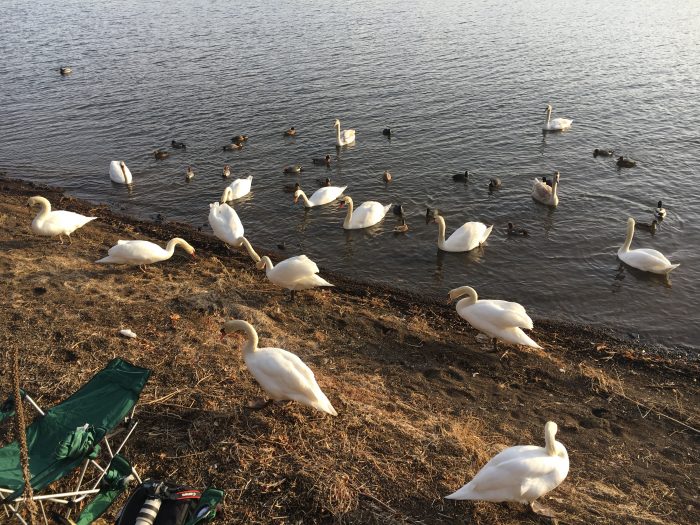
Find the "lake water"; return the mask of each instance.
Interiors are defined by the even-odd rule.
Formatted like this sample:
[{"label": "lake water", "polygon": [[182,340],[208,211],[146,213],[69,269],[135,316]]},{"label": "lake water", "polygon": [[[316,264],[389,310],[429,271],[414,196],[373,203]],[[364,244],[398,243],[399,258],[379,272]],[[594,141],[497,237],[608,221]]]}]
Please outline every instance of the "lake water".
[{"label": "lake water", "polygon": [[[471,284],[483,298],[513,299],[525,305],[531,315],[607,326],[667,346],[686,345],[699,350],[700,208],[696,192],[700,146],[700,3],[692,1],[433,2],[364,0],[345,2],[120,1],[3,1],[2,67],[0,71],[0,169],[14,176],[62,186],[75,196],[105,203],[139,217],[162,216],[200,226],[207,222],[208,204],[218,199],[228,182],[220,176],[223,163],[230,163],[234,177],[253,176],[253,195],[235,205],[253,245],[262,253],[285,241],[288,255],[305,253],[325,268],[443,298],[452,287]],[[358,203],[367,200],[404,204],[410,229],[406,235],[394,236],[395,217],[390,216],[377,228],[346,233],[341,226],[345,213],[334,205],[306,212],[281,188],[298,180],[281,169],[293,162],[309,167],[299,178],[309,195],[327,175]],[[669,214],[655,236],[639,230],[632,246],[655,248],[680,265],[669,280],[623,268],[616,257],[629,215],[650,222],[657,201],[662,199]],[[438,207],[445,216],[448,233],[470,219],[496,225],[485,247],[466,254],[440,253],[436,248],[437,226],[423,221],[426,207]],[[532,178],[561,171],[560,206],[553,211],[531,200]],[[554,115],[575,119],[570,132],[542,136],[545,104],[554,106]],[[112,159],[124,159],[135,176],[132,191],[109,182],[108,165]],[[593,148],[609,148],[639,161],[635,169],[617,170],[613,159],[592,157]],[[358,132],[355,146],[335,151],[333,119]],[[239,132],[251,137],[241,152],[223,152],[220,148]],[[529,238],[507,238],[503,233],[508,220],[530,230]],[[332,169],[311,166],[311,159],[330,153],[335,161]],[[452,182],[452,176],[468,168],[473,176],[467,185]],[[157,162],[151,153],[160,146],[173,152],[169,159]],[[489,194],[488,178],[500,176],[504,187]],[[186,141],[187,152],[169,149],[171,139]],[[188,184],[183,176],[189,163],[198,175]],[[281,133],[291,125],[300,131],[294,140]],[[386,187],[381,176],[387,168],[395,179]],[[60,77],[61,64],[73,67],[72,76]],[[384,126],[393,129],[391,141],[381,134]]]}]

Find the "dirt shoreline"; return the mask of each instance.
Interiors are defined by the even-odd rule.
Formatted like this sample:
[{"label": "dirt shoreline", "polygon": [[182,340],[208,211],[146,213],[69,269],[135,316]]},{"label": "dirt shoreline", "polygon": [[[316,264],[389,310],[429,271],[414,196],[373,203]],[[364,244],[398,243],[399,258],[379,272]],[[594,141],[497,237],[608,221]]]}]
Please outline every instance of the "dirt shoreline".
[{"label": "dirt shoreline", "polygon": [[[228,251],[218,240],[185,224],[139,221],[113,213],[107,207],[64,196],[62,191],[0,176],[0,273],[4,285],[0,303],[3,349],[20,348],[23,381],[47,407],[63,399],[114,356],[155,369],[138,410],[141,428],[126,453],[146,475],[164,476],[195,485],[213,484],[227,490],[224,523],[548,523],[548,519],[532,516],[519,505],[445,501],[442,497],[463,485],[498,449],[515,444],[542,444],[542,425],[553,419],[572,460],[568,479],[543,501],[557,512],[559,523],[699,523],[700,439],[700,364],[680,351],[667,353],[615,337],[609,330],[538,320],[532,334],[545,350],[505,349],[496,354],[456,315],[453,305],[378,285],[356,282],[322,270],[321,274],[336,285],[335,289],[300,293],[293,304],[256,269],[244,253]],[[293,403],[250,412],[244,404],[261,393],[233,341],[219,341],[218,328],[228,318],[244,318],[256,326],[263,345],[281,346],[295,352],[309,365],[340,416],[326,417]],[[144,238],[160,242],[179,235],[196,247],[198,259],[192,263],[182,252],[147,271],[93,264],[119,238]],[[24,207],[29,196],[45,195],[55,207],[100,217],[75,234],[72,246],[32,235],[30,226],[33,214]],[[9,364],[5,354],[0,363],[0,390],[9,391]],[[140,336],[134,340],[120,339],[116,331],[128,327]],[[295,254],[271,253],[273,260]]]}]

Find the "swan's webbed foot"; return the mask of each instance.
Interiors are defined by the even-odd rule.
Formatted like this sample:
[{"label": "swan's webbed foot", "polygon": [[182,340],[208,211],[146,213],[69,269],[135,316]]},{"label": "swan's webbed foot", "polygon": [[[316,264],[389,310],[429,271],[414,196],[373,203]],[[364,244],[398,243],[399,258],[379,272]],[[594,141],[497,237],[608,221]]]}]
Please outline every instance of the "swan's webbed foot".
[{"label": "swan's webbed foot", "polygon": [[63,235],[59,235],[59,240],[61,245],[65,244],[64,243],[62,236]]},{"label": "swan's webbed foot", "polygon": [[246,405],[247,408],[253,410],[260,410],[265,408],[274,402],[270,399],[259,398],[253,401],[249,401]]},{"label": "swan's webbed foot", "polygon": [[145,274],[147,274],[146,268],[145,265],[138,265],[139,270]]},{"label": "swan's webbed foot", "polygon": [[493,338],[492,340],[493,346],[493,351],[496,352],[498,351],[497,346],[497,338]]},{"label": "swan's webbed foot", "polygon": [[290,302],[294,302],[296,293],[296,290],[290,290],[290,296],[288,300]]},{"label": "swan's webbed foot", "polygon": [[68,235],[69,246],[70,245],[72,245],[72,239],[70,235]]},{"label": "swan's webbed foot", "polygon": [[540,516],[551,518],[555,517],[556,515],[552,509],[541,504],[536,501],[530,503],[529,507],[532,512]]}]

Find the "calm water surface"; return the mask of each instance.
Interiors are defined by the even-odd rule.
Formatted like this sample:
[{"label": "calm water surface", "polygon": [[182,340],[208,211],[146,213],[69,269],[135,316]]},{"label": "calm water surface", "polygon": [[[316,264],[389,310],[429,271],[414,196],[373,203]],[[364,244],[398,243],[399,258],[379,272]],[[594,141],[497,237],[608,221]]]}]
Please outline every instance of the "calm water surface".
[{"label": "calm water surface", "polygon": [[[253,176],[253,195],[235,205],[251,242],[263,252],[285,241],[289,256],[304,252],[323,267],[441,297],[452,287],[471,284],[484,297],[519,301],[534,316],[609,326],[667,346],[687,345],[699,350],[700,205],[697,198],[700,106],[700,3],[692,1],[546,2],[328,2],[134,1],[4,1],[1,69],[0,75],[0,168],[12,175],[64,187],[75,196],[105,203],[140,217],[162,216],[197,226],[207,223],[208,207],[229,183],[219,176],[224,163],[230,163],[235,177]],[[319,179],[329,176],[359,203],[365,200],[404,204],[410,231],[404,236],[393,236],[394,216],[371,230],[346,233],[341,227],[343,213],[334,206],[304,212],[281,187],[297,180],[281,170],[294,162],[310,167],[299,179],[309,195]],[[681,267],[667,280],[620,267],[615,253],[623,241],[627,216],[650,221],[657,200],[662,199],[669,213],[655,236],[639,231],[632,246],[656,248]],[[470,219],[496,224],[486,246],[467,254],[439,253],[436,247],[437,227],[423,222],[426,205],[441,209],[449,232]],[[530,199],[532,178],[561,171],[560,206],[552,211]],[[556,115],[575,119],[571,132],[544,136],[540,131],[546,104],[552,103]],[[132,191],[108,181],[108,163],[123,158],[136,178]],[[618,171],[613,160],[591,157],[593,148],[612,148],[639,161],[636,169]],[[333,119],[358,132],[356,146],[335,151]],[[189,149],[157,162],[151,152],[174,139],[185,141]],[[221,152],[221,146],[238,133],[251,135],[241,152]],[[530,238],[509,239],[502,233],[508,220],[530,230]],[[332,169],[311,166],[311,159],[329,153],[337,160]],[[473,176],[468,185],[453,183],[452,175],[468,168]],[[487,185],[489,177],[500,176],[504,188],[490,194]],[[283,138],[282,131],[293,124],[300,132],[296,139]],[[74,68],[71,77],[60,77],[57,67],[68,64]],[[190,184],[183,179],[188,163],[198,174]],[[380,178],[385,168],[395,176],[388,188]],[[385,126],[394,130],[390,141],[380,133]]]}]

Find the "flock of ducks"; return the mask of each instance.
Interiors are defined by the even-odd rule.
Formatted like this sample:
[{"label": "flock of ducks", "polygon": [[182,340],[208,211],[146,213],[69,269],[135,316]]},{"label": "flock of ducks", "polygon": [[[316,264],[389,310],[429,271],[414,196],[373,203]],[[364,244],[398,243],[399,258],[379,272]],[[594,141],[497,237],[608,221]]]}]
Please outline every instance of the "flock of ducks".
[{"label": "flock of ducks", "polygon": [[[547,514],[545,510],[535,507],[535,500],[558,486],[568,476],[569,460],[565,447],[555,439],[557,425],[550,421],[544,426],[545,446],[517,446],[506,449],[490,460],[471,481],[446,498],[494,501],[512,501],[530,504],[534,511]],[[258,336],[254,327],[244,320],[230,320],[223,325],[222,336],[242,331],[246,337],[242,355],[248,369],[268,396],[268,401],[250,406],[257,409],[273,401],[292,400],[336,417],[337,412],[319,386],[311,369],[295,354],[280,348],[258,348]],[[258,269],[263,270],[271,283],[290,291],[292,301],[296,291],[334,286],[318,275],[319,267],[305,255],[291,257],[274,265],[268,256],[260,257],[245,237],[243,225],[235,210],[226,203],[246,196],[251,191],[252,177],[236,179],[225,189],[220,201],[210,204],[209,222],[216,237],[230,247],[246,249]],[[463,286],[449,291],[449,300],[456,303],[456,312],[473,327],[491,338],[495,351],[499,340],[508,344],[542,348],[523,330],[532,330],[533,322],[522,305],[514,302],[479,298],[473,287]],[[306,209],[337,202],[348,209],[342,225],[347,230],[367,228],[381,222],[392,206],[369,200],[355,207],[352,198],[344,193],[348,186],[332,186],[327,178],[326,184],[308,197],[297,183],[294,188],[294,204],[301,200]],[[145,266],[169,259],[178,245],[188,254],[195,256],[195,249],[182,238],[172,238],[164,249],[153,242],[141,240],[120,240],[96,263],[135,265],[145,271]],[[41,207],[32,224],[32,231],[38,235],[70,239],[71,233],[95,219],[68,211],[52,211],[48,200],[40,196],[29,198],[28,205]],[[449,252],[467,252],[483,244],[494,229],[480,222],[465,222],[447,238],[445,219],[436,212],[429,210],[425,217],[438,225],[438,249]],[[658,251],[649,249],[630,249],[635,227],[635,219],[628,218],[625,242],[617,254],[624,264],[649,272],[665,274],[677,267]],[[531,197],[544,205],[555,207],[560,203],[557,193],[560,176],[557,171],[551,179],[534,179]],[[110,180],[120,184],[132,184],[133,176],[124,162],[114,160],[109,165]],[[571,127],[573,120],[562,118],[551,119],[552,107],[547,105],[544,131],[561,131]],[[355,142],[355,129],[341,129],[340,120],[334,120],[336,146],[341,147]],[[249,138],[245,135],[236,135],[225,149],[239,148]],[[666,212],[659,201],[651,228],[666,216]],[[508,234],[527,236],[527,232],[508,223]],[[330,155],[320,159],[312,159],[316,165],[331,165]],[[611,150],[594,150],[594,156],[613,156]],[[452,177],[457,181],[468,181],[469,172]],[[296,136],[297,130],[293,126],[283,133],[287,136]],[[185,150],[185,144],[173,140],[172,147]],[[491,179],[489,187],[500,187],[500,179]],[[221,174],[230,177],[230,167],[225,165]],[[403,218],[401,232],[409,229]],[[292,167],[291,173],[298,173],[302,167]],[[387,127],[382,134],[390,136],[392,131]],[[386,171],[384,178],[388,182],[392,176]]]}]

